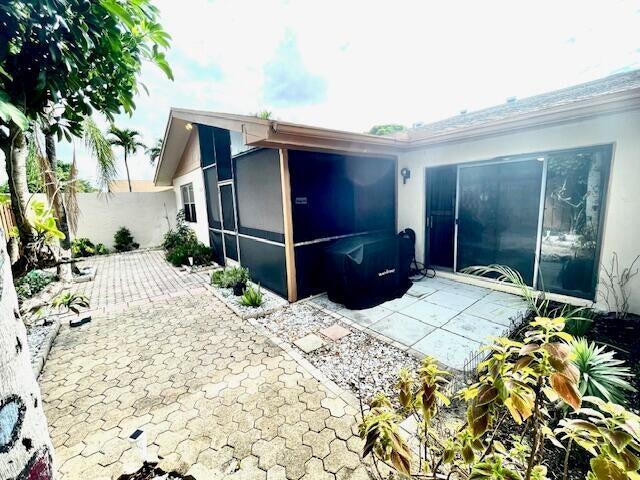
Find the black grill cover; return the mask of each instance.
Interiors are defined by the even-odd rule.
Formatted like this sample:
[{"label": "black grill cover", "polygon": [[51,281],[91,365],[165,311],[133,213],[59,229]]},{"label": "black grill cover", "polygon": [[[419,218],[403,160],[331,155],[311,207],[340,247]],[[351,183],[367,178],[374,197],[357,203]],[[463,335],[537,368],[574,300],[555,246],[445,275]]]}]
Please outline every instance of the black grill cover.
[{"label": "black grill cover", "polygon": [[328,286],[328,296],[330,300],[342,304],[351,309],[369,308],[403,295],[412,284],[408,277],[410,264],[413,258],[414,246],[410,239],[388,234],[381,234],[347,238],[336,242],[326,249],[326,278]]}]

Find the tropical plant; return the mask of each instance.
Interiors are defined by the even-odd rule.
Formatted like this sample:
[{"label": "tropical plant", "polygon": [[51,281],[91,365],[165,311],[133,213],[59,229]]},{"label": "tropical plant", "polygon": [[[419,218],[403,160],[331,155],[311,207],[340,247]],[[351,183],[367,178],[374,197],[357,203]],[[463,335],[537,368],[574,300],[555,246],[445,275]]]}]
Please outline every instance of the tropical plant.
[{"label": "tropical plant", "polygon": [[163,138],[158,138],[153,146],[146,149],[146,154],[149,156],[150,162],[153,165],[160,156],[162,151],[163,145]]},{"label": "tropical plant", "polygon": [[211,277],[211,284],[220,288],[232,288],[235,286],[240,284],[245,285],[250,281],[249,269],[242,267],[230,267],[212,272]]},{"label": "tropical plant", "polygon": [[102,243],[98,243],[96,246],[96,253],[99,255],[105,255],[110,253],[109,249]]},{"label": "tropical plant", "polygon": [[89,308],[90,304],[88,298],[83,294],[68,292],[64,292],[55,297],[50,306],[59,310],[71,311],[78,315],[82,308]]},{"label": "tropical plant", "polygon": [[114,249],[118,252],[124,252],[134,250],[139,248],[139,244],[135,242],[133,237],[129,229],[125,227],[120,227],[114,235]]},{"label": "tropical plant", "polygon": [[80,237],[73,240],[71,244],[71,252],[74,257],[85,257],[94,255],[96,252],[96,246],[88,238],[84,237]]},{"label": "tropical plant", "polygon": [[[467,405],[467,422],[455,432],[442,434],[442,425],[438,423],[439,409],[450,401],[447,389],[448,375],[429,357],[425,358],[420,369],[414,373],[404,370],[400,372],[397,386],[399,408],[382,394],[375,396],[368,413],[364,412],[359,431],[364,441],[363,456],[372,455],[377,470],[379,460],[402,474],[431,479],[444,478],[542,480],[548,478],[545,463],[545,452],[547,441],[566,451],[565,466],[573,441],[594,456],[588,478],[600,480],[606,478],[637,479],[640,465],[640,425],[636,416],[618,405],[587,397],[598,409],[582,408],[582,399],[579,389],[579,371],[571,360],[571,336],[564,331],[564,318],[535,317],[525,334],[523,343],[500,337],[488,349],[488,358],[478,366],[478,381],[460,391],[456,396]],[[415,448],[410,448],[403,436],[399,434],[399,423],[406,414],[413,416],[418,426]],[[549,425],[550,411],[561,405],[568,405],[570,412],[555,433]],[[581,414],[590,417],[587,422],[582,421]],[[616,476],[606,476],[614,471]],[[567,479],[566,467],[563,478]],[[592,430],[599,433],[589,435]]]},{"label": "tropical plant", "polygon": [[260,289],[260,285],[255,289],[249,285],[245,290],[241,297],[239,301],[241,305],[249,307],[258,308],[264,303],[263,296]]},{"label": "tropical plant", "polygon": [[197,242],[196,232],[187,225],[184,219],[184,210],[180,210],[176,217],[176,224],[175,228],[171,228],[164,236],[162,247],[168,252],[179,246],[191,243]]},{"label": "tropical plant", "polygon": [[607,306],[610,312],[614,312],[617,319],[623,319],[627,317],[629,310],[629,301],[631,293],[629,286],[630,280],[639,273],[639,268],[635,266],[640,259],[640,255],[637,256],[629,266],[621,270],[617,253],[613,252],[609,267],[602,265],[601,286],[600,295]]},{"label": "tropical plant", "polygon": [[[12,207],[25,254],[34,258],[27,250],[34,248],[33,233],[26,218],[28,197],[26,170],[27,144],[24,131],[37,122],[42,125],[49,140],[82,136],[84,118],[96,109],[111,120],[122,111],[131,114],[135,107],[133,99],[138,90],[138,77],[144,60],[150,60],[172,78],[163,50],[169,46],[169,37],[158,23],[158,9],[147,0],[104,0],[93,2],[82,0],[55,1],[43,0],[8,0],[0,6],[0,21],[4,48],[0,49],[0,128],[0,146],[6,158]],[[14,272],[27,269],[23,261],[14,264]],[[46,141],[47,145],[55,145],[54,141]]]},{"label": "tropical plant", "polygon": [[572,361],[580,371],[579,387],[580,393],[585,396],[597,397],[609,402],[623,405],[627,404],[626,393],[635,391],[635,388],[626,380],[634,376],[628,367],[623,366],[625,362],[614,358],[614,352],[606,350],[605,346],[599,346],[582,338],[576,338],[571,343],[573,356]]},{"label": "tropical plant", "polygon": [[15,285],[18,296],[21,300],[32,297],[44,289],[49,284],[55,281],[55,275],[46,271],[40,270],[32,270],[16,280]]},{"label": "tropical plant", "polygon": [[207,265],[213,261],[213,253],[210,247],[196,240],[195,240],[179,244],[167,252],[166,259],[173,265],[177,267],[190,264],[189,258],[193,258],[193,265]]},{"label": "tropical plant", "polygon": [[211,285],[214,286],[221,288],[226,288],[225,279],[225,273],[224,269],[220,269],[213,271],[211,274]]},{"label": "tropical plant", "polygon": [[113,125],[111,125],[109,132],[112,137],[111,137],[110,141],[112,145],[118,146],[123,148],[124,156],[124,160],[128,183],[130,193],[132,191],[131,182],[128,164],[128,154],[135,154],[138,149],[141,148],[145,149],[146,147],[143,143],[138,140],[140,134],[138,131],[130,129],[120,129]]}]

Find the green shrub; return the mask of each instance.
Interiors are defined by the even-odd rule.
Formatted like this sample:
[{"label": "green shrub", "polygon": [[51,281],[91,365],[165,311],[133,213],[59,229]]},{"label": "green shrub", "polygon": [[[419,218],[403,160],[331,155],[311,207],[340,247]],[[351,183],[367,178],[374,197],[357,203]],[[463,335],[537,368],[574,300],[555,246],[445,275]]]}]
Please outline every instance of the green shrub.
[{"label": "green shrub", "polygon": [[96,247],[89,239],[85,237],[81,237],[73,240],[71,244],[71,251],[73,257],[85,257],[94,255],[96,252]]},{"label": "green shrub", "polygon": [[211,284],[220,288],[232,288],[237,284],[245,284],[250,281],[249,269],[242,267],[232,267],[214,271],[211,275]]},{"label": "green shrub", "polygon": [[250,286],[247,287],[244,292],[240,299],[240,303],[241,305],[255,308],[259,307],[264,303],[263,296],[260,290],[259,284],[257,290]]},{"label": "green shrub", "polygon": [[19,298],[23,300],[39,293],[45,286],[54,281],[55,281],[56,277],[54,274],[40,270],[32,270],[16,281],[15,286]]},{"label": "green shrub", "polygon": [[165,234],[162,247],[169,252],[178,246],[190,243],[197,242],[197,238],[195,233],[184,221],[184,214],[181,210],[176,217],[177,223],[175,228],[171,229]]},{"label": "green shrub", "polygon": [[223,269],[219,269],[211,273],[211,285],[221,288],[227,288],[225,281],[226,283],[225,270]]},{"label": "green shrub", "polygon": [[96,253],[99,255],[105,255],[110,253],[109,249],[102,243],[98,243],[96,246]]},{"label": "green shrub", "polygon": [[171,250],[167,252],[166,258],[172,265],[176,266],[189,265],[189,257],[193,257],[194,265],[205,265],[212,262],[213,258],[213,252],[209,247],[195,240],[190,242],[178,245]]},{"label": "green shrub", "polygon": [[605,348],[583,338],[572,339],[571,345],[574,357],[573,362],[580,371],[579,390],[583,396],[591,396],[622,405],[626,404],[626,392],[636,391],[625,379],[632,376],[628,367],[622,366],[624,362],[614,358],[614,351],[605,351]]},{"label": "green shrub", "polygon": [[121,227],[114,235],[114,247],[117,252],[124,252],[134,250],[139,248],[139,244],[135,242],[133,237],[129,229],[125,227]]}]

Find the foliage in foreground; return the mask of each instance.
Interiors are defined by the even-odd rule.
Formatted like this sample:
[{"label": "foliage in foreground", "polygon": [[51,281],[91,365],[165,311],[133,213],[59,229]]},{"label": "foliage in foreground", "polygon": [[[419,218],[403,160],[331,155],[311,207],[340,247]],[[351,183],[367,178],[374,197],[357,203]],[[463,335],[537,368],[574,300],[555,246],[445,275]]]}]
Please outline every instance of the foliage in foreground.
[{"label": "foliage in foreground", "polygon": [[241,305],[255,308],[260,307],[264,303],[263,296],[260,289],[260,285],[255,289],[249,285],[245,290],[239,301]]},{"label": "foliage in foreground", "polygon": [[87,297],[82,294],[69,292],[64,292],[54,298],[51,304],[52,307],[60,311],[73,311],[76,315],[80,313],[81,309],[89,307],[89,301]]},{"label": "foliage in foreground", "polygon": [[[457,397],[467,404],[467,423],[453,434],[443,434],[438,418],[440,407],[449,403],[447,391],[448,373],[439,369],[432,358],[426,357],[417,372],[401,371],[397,385],[399,408],[395,408],[383,394],[377,395],[359,427],[360,435],[365,441],[363,456],[373,455],[375,462],[382,461],[402,474],[431,479],[453,477],[467,479],[546,479],[545,450],[550,443],[566,451],[564,478],[567,479],[567,466],[572,444],[578,445],[592,456],[588,480],[619,479],[640,479],[640,418],[618,405],[593,397],[582,397],[579,390],[579,373],[571,358],[571,336],[564,331],[565,318],[536,317],[525,334],[523,343],[499,337],[489,349],[489,357],[478,366],[479,378],[478,382],[457,392]],[[400,433],[399,422],[407,415],[414,416],[419,427],[417,434],[419,445],[413,451]],[[565,404],[571,410],[553,431],[551,414]],[[508,417],[518,428],[502,428]],[[588,408],[581,407],[584,400],[593,406]]]},{"label": "foliage in foreground", "polygon": [[114,236],[114,249],[118,252],[124,252],[134,250],[139,248],[139,244],[135,242],[133,237],[129,229],[125,227],[120,227],[117,231]]},{"label": "foliage in foreground", "polygon": [[624,361],[614,358],[614,351],[607,351],[604,346],[599,346],[582,338],[576,338],[571,342],[573,357],[573,362],[580,371],[579,389],[582,395],[598,397],[603,400],[623,405],[627,404],[626,392],[632,392],[636,389],[625,379],[632,377],[629,367],[624,366]]}]

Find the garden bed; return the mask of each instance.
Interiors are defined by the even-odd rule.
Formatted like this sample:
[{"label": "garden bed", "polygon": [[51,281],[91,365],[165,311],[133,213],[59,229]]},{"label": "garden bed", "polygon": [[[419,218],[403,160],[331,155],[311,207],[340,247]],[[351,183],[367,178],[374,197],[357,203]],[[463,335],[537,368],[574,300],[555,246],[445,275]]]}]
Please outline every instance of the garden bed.
[{"label": "garden bed", "polygon": [[[232,288],[222,288],[214,286],[209,286],[215,296],[228,306],[234,313],[243,319],[256,318],[263,317],[286,307],[288,302],[270,291],[260,288],[263,295],[263,304],[259,307],[251,307],[240,304],[241,296],[234,296]],[[258,285],[251,285],[257,289]]]},{"label": "garden bed", "polygon": [[324,338],[326,345],[309,353],[300,352],[308,361],[339,386],[350,391],[357,397],[368,403],[372,396],[381,391],[392,398],[396,396],[394,385],[397,379],[398,370],[403,367],[415,369],[421,362],[411,354],[386,343],[348,325],[309,303],[296,303],[283,310],[278,311],[258,320],[258,323],[265,327],[279,338],[291,344],[308,334],[315,333],[322,337],[319,331],[336,323],[341,326],[350,330],[350,334],[334,341]]}]

